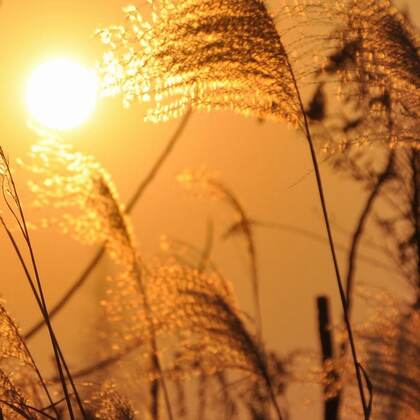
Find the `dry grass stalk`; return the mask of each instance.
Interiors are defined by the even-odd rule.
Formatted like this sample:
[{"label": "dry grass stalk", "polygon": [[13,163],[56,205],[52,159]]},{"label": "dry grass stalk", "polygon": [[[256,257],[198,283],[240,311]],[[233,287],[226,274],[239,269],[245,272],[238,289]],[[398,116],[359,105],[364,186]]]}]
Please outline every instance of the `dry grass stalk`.
[{"label": "dry grass stalk", "polygon": [[[172,418],[169,398],[161,365],[159,359],[155,333],[148,296],[144,284],[143,271],[133,238],[131,225],[122,208],[110,177],[93,158],[73,151],[71,147],[65,145],[54,139],[46,139],[32,147],[31,162],[27,167],[35,174],[42,175],[41,182],[32,182],[30,185],[37,198],[37,204],[43,206],[49,205],[63,209],[73,210],[73,213],[61,214],[61,218],[53,220],[63,231],[72,233],[81,241],[87,243],[104,243],[111,258],[123,269],[118,281],[124,287],[123,296],[132,294],[141,297],[137,304],[143,307],[145,316],[144,322],[150,346],[150,361],[155,375],[150,388],[155,391],[158,383],[162,384],[168,416]],[[152,391],[151,411],[155,419],[158,415],[158,392]],[[117,317],[116,313],[127,307],[125,302],[118,307],[114,307],[114,322]],[[111,304],[104,301],[105,306]]]},{"label": "dry grass stalk", "polygon": [[103,61],[103,74],[105,81],[105,91],[109,93],[122,93],[127,105],[135,98],[159,101],[168,97],[180,97],[171,104],[157,107],[149,112],[149,119],[157,121],[176,116],[190,104],[194,108],[205,108],[209,110],[230,109],[243,114],[289,122],[300,126],[307,140],[313,165],[338,288],[341,301],[365,418],[369,418],[369,410],[364,390],[361,371],[350,323],[346,312],[347,302],[335,250],[322,181],[311,132],[294,68],[275,27],[274,22],[262,0],[233,0],[214,3],[207,0],[194,0],[175,2],[168,0],[155,3],[151,23],[145,21],[133,6],[126,8],[129,18],[128,30],[123,26],[112,27],[100,32],[102,39],[109,47]]},{"label": "dry grass stalk", "polygon": [[77,405],[81,415],[85,419],[85,413],[81,399],[56,337],[55,333],[48,316],[48,311],[38,267],[28,227],[22,206],[14,180],[9,163],[2,148],[0,146],[0,176],[2,193],[4,202],[18,228],[23,240],[24,248],[29,255],[29,262],[27,262],[19,246],[16,238],[14,234],[8,226],[4,218],[0,214],[0,222],[16,254],[30,288],[47,326],[50,338],[56,364],[60,377],[60,382],[64,395],[67,407],[67,412],[72,420],[75,416],[68,388],[67,380],[69,381]]},{"label": "dry grass stalk", "polygon": [[239,232],[243,237],[245,241],[250,261],[250,270],[251,282],[254,300],[254,306],[258,335],[262,337],[262,315],[260,299],[256,246],[254,236],[253,227],[249,218],[243,206],[233,192],[221,181],[216,177],[204,170],[193,171],[185,170],[178,177],[179,182],[188,189],[199,194],[206,194],[221,200],[227,204],[230,209],[234,212],[237,219],[229,230],[225,236],[227,237],[232,234]]}]

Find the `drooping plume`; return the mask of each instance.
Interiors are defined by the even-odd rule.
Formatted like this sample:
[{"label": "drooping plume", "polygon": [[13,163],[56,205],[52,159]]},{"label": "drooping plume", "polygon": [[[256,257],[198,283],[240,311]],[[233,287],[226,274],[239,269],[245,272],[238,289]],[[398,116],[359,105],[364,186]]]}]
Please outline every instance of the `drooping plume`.
[{"label": "drooping plume", "polygon": [[108,49],[104,56],[101,68],[106,94],[121,93],[126,106],[136,99],[153,102],[154,108],[149,110],[146,119],[153,121],[160,121],[175,117],[184,112],[189,106],[201,110],[216,110],[229,109],[242,114],[258,117],[295,123],[299,120],[298,104],[285,50],[272,18],[262,0],[189,0],[185,1],[171,0],[159,0],[152,3],[152,22],[146,21],[133,5],[125,8],[128,24],[124,26],[114,26],[98,32]]},{"label": "drooping plume", "polygon": [[330,37],[339,47],[330,55],[324,67],[325,73],[333,76],[336,82],[337,76],[343,100],[345,114],[337,129],[337,125],[332,125],[329,135],[330,141],[323,141],[327,150],[334,151],[338,148],[345,150],[352,146],[382,144],[393,147],[398,146],[406,146],[418,148],[420,143],[420,133],[418,127],[418,120],[420,116],[420,38],[418,32],[406,16],[397,10],[391,1],[364,0],[360,1],[352,0],[348,8],[340,9],[337,19],[343,19],[345,23],[336,29]]},{"label": "drooping plume", "polygon": [[[35,418],[35,412],[29,407],[37,405],[47,405],[51,402],[51,398],[31,355],[21,336],[18,328],[2,303],[0,301],[0,408],[5,418],[15,419],[22,418],[21,412],[30,418]],[[46,390],[47,398],[43,395]]]},{"label": "drooping plume", "polygon": [[257,249],[255,241],[252,222],[241,203],[234,193],[221,180],[204,170],[200,170],[192,171],[186,170],[178,175],[178,181],[185,187],[190,190],[216,197],[225,202],[230,209],[235,213],[235,221],[225,234],[225,238],[235,233],[239,233],[244,239],[249,257],[250,261],[250,270],[251,284],[254,300],[256,322],[259,335],[261,335],[262,325],[262,315],[260,299],[258,267],[257,260]]},{"label": "drooping plume", "polygon": [[55,224],[64,232],[74,236],[83,243],[92,244],[98,244],[105,243],[111,257],[118,263],[131,263],[133,240],[130,221],[126,218],[110,176],[93,157],[74,151],[72,147],[52,138],[47,138],[35,144],[32,148],[28,161],[25,165],[34,175],[34,179],[30,183],[30,187],[36,198],[35,205],[42,207],[50,206],[59,210],[57,215],[45,220],[50,224]]}]

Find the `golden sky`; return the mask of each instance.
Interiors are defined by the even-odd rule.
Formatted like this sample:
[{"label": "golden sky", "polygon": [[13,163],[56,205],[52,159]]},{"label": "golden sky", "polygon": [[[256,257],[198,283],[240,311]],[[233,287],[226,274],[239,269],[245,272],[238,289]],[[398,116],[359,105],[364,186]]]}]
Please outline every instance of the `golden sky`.
[{"label": "golden sky", "polygon": [[[252,308],[245,249],[240,240],[221,241],[220,235],[234,218],[222,203],[204,198],[194,198],[183,191],[174,178],[184,168],[198,168],[203,165],[220,174],[221,178],[237,195],[251,218],[293,226],[324,234],[317,194],[306,144],[302,136],[279,124],[263,123],[225,112],[208,114],[194,114],[176,148],[133,213],[133,221],[140,249],[146,256],[158,253],[160,235],[165,234],[191,242],[199,247],[204,243],[207,223],[210,219],[215,223],[216,242],[213,256],[219,267],[233,283],[242,306],[250,312]],[[36,66],[50,58],[69,57],[87,66],[94,66],[102,50],[99,40],[93,37],[95,28],[122,21],[121,7],[127,2],[120,0],[3,0],[0,10],[0,123],[1,143],[13,162],[24,155],[36,140],[36,135],[27,125],[28,117],[24,102],[25,81]],[[260,275],[265,338],[271,347],[284,354],[299,347],[316,349],[318,345],[316,328],[315,297],[319,294],[327,294],[333,299],[335,321],[341,312],[329,252],[326,245],[287,231],[259,228],[256,237]],[[122,108],[119,98],[99,100],[93,116],[80,127],[63,133],[62,137],[80,150],[94,155],[112,175],[123,201],[127,199],[150,168],[179,122],[175,121],[155,125],[143,123],[144,106],[134,105],[128,110]],[[52,230],[36,230],[33,235],[49,302],[54,302],[64,289],[72,283],[94,253],[94,248],[84,247]],[[38,314],[10,247],[4,237],[0,237],[0,293],[24,329],[32,325]],[[76,338],[89,324],[81,321],[93,317],[95,289],[106,271],[105,264],[97,270],[89,285],[57,319],[56,326],[72,365],[77,365],[83,342]],[[350,232],[363,202],[364,193],[358,186],[340,176],[335,175],[323,164],[328,203],[334,225]],[[383,270],[360,263],[359,282],[378,276],[383,281],[391,281],[392,276]],[[50,356],[43,353],[42,344],[46,337],[42,334],[33,342],[37,353],[46,362]],[[315,418],[312,411],[297,403],[295,418]],[[26,177],[15,167],[16,178],[24,201]],[[420,18],[420,2],[412,0],[407,3],[415,16]],[[348,244],[349,236],[336,229],[337,242]],[[38,215],[24,202],[29,219]],[[292,397],[298,401],[307,391],[303,390]]]}]

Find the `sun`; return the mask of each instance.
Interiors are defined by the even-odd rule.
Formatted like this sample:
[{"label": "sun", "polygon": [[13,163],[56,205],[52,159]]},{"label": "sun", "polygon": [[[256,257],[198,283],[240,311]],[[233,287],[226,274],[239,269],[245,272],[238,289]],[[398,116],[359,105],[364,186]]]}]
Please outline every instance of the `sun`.
[{"label": "sun", "polygon": [[26,87],[26,104],[31,115],[39,123],[48,128],[58,130],[68,130],[81,124],[89,118],[96,105],[98,81],[94,72],[69,59],[52,59],[38,66],[29,77]]}]

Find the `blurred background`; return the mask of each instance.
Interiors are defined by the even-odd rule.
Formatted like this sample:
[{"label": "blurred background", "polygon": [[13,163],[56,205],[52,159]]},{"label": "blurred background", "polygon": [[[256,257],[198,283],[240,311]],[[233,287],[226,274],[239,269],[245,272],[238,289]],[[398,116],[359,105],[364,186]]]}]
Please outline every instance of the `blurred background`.
[{"label": "blurred background", "polygon": [[[132,213],[132,218],[140,251],[146,257],[160,253],[160,239],[163,234],[188,242],[200,248],[205,244],[208,221],[214,222],[215,234],[213,258],[226,277],[233,282],[241,307],[252,315],[252,303],[246,249],[240,238],[222,240],[223,233],[235,220],[231,211],[220,201],[195,197],[185,192],[176,181],[176,176],[184,169],[196,169],[204,166],[214,173],[236,194],[250,218],[283,226],[283,228],[256,227],[256,235],[264,329],[263,333],[269,348],[284,356],[296,349],[318,349],[315,297],[323,293],[332,299],[334,322],[339,320],[341,312],[329,251],[326,243],[292,230],[296,228],[325,236],[317,192],[305,139],[298,133],[280,124],[262,123],[226,112],[210,113],[194,113],[173,151]],[[94,34],[95,28],[123,22],[122,8],[127,1],[39,0],[3,0],[0,9],[0,124],[1,144],[10,158],[28,218],[38,218],[40,210],[32,209],[26,186],[27,176],[14,162],[25,155],[38,136],[28,127],[29,116],[24,103],[25,82],[35,67],[50,58],[67,57],[93,68],[104,49]],[[61,137],[82,152],[94,155],[113,177],[122,201],[126,202],[150,169],[178,125],[180,120],[155,125],[143,123],[145,106],[136,104],[124,110],[118,97],[99,100],[93,116],[80,127],[61,133]],[[81,245],[53,229],[33,231],[33,238],[48,302],[53,304],[76,279],[95,253],[95,248]],[[95,295],[108,270],[108,261],[103,261],[88,283],[63,310],[54,322],[71,367],[82,366],[89,327],[94,324],[97,306]],[[337,243],[347,246],[366,194],[357,184],[333,172],[325,162],[321,166]],[[7,306],[24,331],[39,319],[39,314],[12,249],[2,233],[0,239],[0,297],[6,300]],[[292,419],[320,419],[320,388],[294,385],[288,395]],[[360,260],[357,280],[360,284],[376,279],[383,284],[392,284],[392,273]],[[29,343],[45,369],[49,369],[51,355],[44,330]],[[420,22],[420,2],[412,0],[398,3],[408,9],[416,22]],[[345,270],[346,253],[339,250],[340,262]],[[370,248],[362,247],[362,254],[372,255]],[[362,313],[356,303],[355,321]],[[375,239],[375,232],[370,230],[368,237]]]}]

